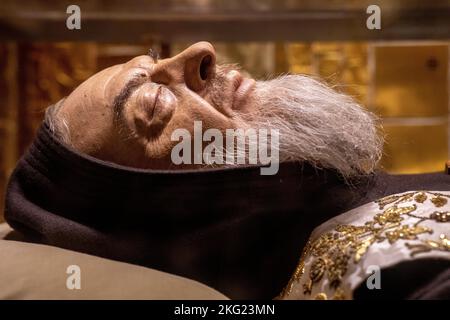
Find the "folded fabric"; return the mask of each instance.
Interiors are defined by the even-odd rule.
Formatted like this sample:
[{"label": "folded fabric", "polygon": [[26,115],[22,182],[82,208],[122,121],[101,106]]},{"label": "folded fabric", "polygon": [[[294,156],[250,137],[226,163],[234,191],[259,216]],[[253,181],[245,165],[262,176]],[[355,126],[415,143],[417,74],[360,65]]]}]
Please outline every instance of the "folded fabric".
[{"label": "folded fabric", "polygon": [[0,240],[0,299],[185,299],[189,300],[200,299],[228,299],[224,295],[211,288],[196,281],[147,268],[110,260],[49,246],[15,241]]}]

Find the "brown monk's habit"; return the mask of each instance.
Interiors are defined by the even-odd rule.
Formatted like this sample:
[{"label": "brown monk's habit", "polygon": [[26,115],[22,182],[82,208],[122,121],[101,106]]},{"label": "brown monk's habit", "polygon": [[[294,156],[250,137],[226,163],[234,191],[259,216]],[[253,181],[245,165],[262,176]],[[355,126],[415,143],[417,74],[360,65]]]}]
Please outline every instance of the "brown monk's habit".
[{"label": "brown monk's habit", "polygon": [[[133,169],[105,162],[80,154],[59,142],[50,131],[47,123],[43,123],[34,142],[18,164],[8,185],[5,216],[10,225],[33,241],[146,266],[198,280],[233,298],[274,298],[287,283],[296,266],[301,252],[311,231],[321,223],[343,212],[389,194],[413,190],[450,190],[450,176],[439,174],[394,176],[379,172],[347,185],[334,171],[313,169],[309,164],[281,163],[278,174],[271,176],[261,176],[259,166],[187,171],[161,171]],[[386,279],[383,283],[382,297],[407,298],[417,294],[449,265],[431,260],[427,270],[418,266],[409,279],[406,270],[414,270],[413,266],[393,271],[391,292]],[[355,298],[373,297],[373,293],[363,289],[355,291]],[[417,271],[423,277],[417,284]],[[396,273],[401,271],[400,281]]]}]

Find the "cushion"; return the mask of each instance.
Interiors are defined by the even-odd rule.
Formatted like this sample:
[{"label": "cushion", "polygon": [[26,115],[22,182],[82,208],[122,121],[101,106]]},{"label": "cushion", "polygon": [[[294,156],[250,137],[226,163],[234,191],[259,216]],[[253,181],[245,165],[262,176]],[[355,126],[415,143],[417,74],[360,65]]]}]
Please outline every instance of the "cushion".
[{"label": "cushion", "polygon": [[[188,299],[227,299],[224,295],[209,287],[198,282],[185,278],[151,269],[130,264],[114,261],[46,245],[7,240],[0,240],[0,299]],[[4,224],[0,224],[0,239],[11,232],[10,228]],[[79,282],[80,289],[75,288]],[[80,282],[76,281],[78,274]]]}]

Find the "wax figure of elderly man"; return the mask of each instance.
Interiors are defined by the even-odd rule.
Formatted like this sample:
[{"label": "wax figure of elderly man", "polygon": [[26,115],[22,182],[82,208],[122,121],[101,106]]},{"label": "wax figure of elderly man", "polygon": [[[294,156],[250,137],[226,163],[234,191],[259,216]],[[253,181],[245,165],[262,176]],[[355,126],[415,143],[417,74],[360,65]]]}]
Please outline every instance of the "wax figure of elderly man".
[{"label": "wax figure of elderly man", "polygon": [[[214,47],[205,41],[193,45],[172,58],[159,60],[152,54],[139,56],[123,64],[113,66],[93,75],[63,100],[48,109],[45,120],[29,150],[19,162],[9,184],[6,205],[6,220],[12,227],[33,241],[145,266],[197,280],[218,290],[231,298],[336,299],[361,298],[432,298],[448,296],[450,203],[450,176],[443,173],[400,176],[389,175],[376,168],[382,153],[383,140],[375,117],[350,98],[309,77],[289,74],[269,81],[256,81],[247,77],[233,65],[216,65]],[[262,174],[261,167],[269,165],[257,159],[257,163],[174,163],[173,150],[181,142],[172,135],[178,129],[184,129],[194,137],[196,124],[201,123],[201,130],[252,129],[279,133],[278,144],[268,144],[271,153],[277,154],[277,170],[271,174]],[[182,156],[196,158],[195,152],[184,149]],[[250,138],[245,140],[248,147],[256,142]],[[243,151],[244,160],[250,157],[249,152]],[[202,140],[200,151],[209,143]],[[223,147],[224,154],[233,151]]]}]

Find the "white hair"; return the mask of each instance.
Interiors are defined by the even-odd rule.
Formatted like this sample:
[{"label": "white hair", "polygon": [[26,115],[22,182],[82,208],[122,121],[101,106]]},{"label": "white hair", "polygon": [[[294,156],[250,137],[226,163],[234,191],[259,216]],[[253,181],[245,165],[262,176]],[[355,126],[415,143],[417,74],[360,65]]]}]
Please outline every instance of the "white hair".
[{"label": "white hair", "polygon": [[236,114],[237,118],[250,127],[278,129],[280,134],[279,149],[279,156],[280,162],[293,160],[298,161],[305,161],[318,167],[335,169],[345,177],[367,174],[371,173],[376,167],[382,155],[383,140],[377,125],[377,118],[371,113],[364,109],[349,96],[338,92],[326,85],[310,77],[299,75],[286,75],[267,81],[258,81],[250,101],[256,111],[249,114]]},{"label": "white hair", "polygon": [[70,132],[68,124],[65,118],[60,115],[59,111],[62,106],[65,99],[61,99],[61,100],[47,108],[45,114],[45,121],[53,135],[59,139],[59,140],[67,145],[71,145]]},{"label": "white hair", "polygon": [[[310,77],[299,75],[285,75],[268,81],[258,81],[248,102],[252,104],[251,113],[235,113],[234,118],[236,128],[271,129],[278,130],[279,134],[278,154],[280,162],[289,161],[296,161],[307,162],[317,167],[337,170],[343,177],[350,177],[372,173],[382,156],[383,139],[378,129],[377,118],[371,113],[364,109],[349,96],[338,92],[321,82]],[[53,133],[65,144],[71,145],[69,128],[67,122],[58,112],[64,102],[62,100],[56,104],[48,108],[46,114],[46,121]],[[246,140],[245,150],[234,149],[234,156],[245,152],[244,156],[248,156],[249,145],[252,141]],[[220,93],[221,78],[219,73],[216,82],[216,91]],[[221,101],[219,93],[217,100]],[[231,150],[224,150],[225,154]]]}]

